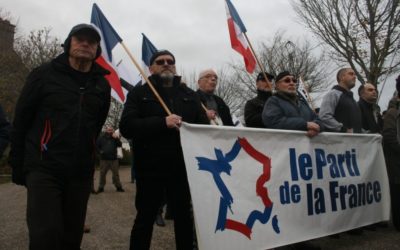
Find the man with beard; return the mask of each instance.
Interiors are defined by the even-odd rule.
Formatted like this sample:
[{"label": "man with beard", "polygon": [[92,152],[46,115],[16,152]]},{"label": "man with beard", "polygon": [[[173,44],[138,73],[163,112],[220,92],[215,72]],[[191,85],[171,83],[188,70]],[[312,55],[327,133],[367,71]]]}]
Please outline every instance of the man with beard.
[{"label": "man with beard", "polygon": [[338,85],[335,85],[324,97],[321,104],[319,115],[327,131],[335,132],[354,133],[361,133],[362,123],[361,113],[358,105],[353,96],[351,89],[355,86],[356,78],[354,70],[350,68],[341,68],[337,74],[337,79]]},{"label": "man with beard", "polygon": [[135,153],[134,164],[135,164],[137,193],[135,202],[137,213],[131,234],[130,249],[150,249],[154,221],[164,198],[166,191],[167,203],[171,207],[172,215],[174,221],[176,248],[184,250],[193,248],[193,219],[191,213],[191,201],[180,139],[179,128],[182,122],[207,124],[208,120],[198,98],[194,92],[181,82],[181,78],[176,75],[175,58],[172,53],[166,50],[162,50],[154,53],[150,60],[150,71],[152,75],[148,78],[173,114],[167,115],[147,83],[129,92],[122,115],[120,123],[120,131],[125,138],[134,140],[133,149]]},{"label": "man with beard", "polygon": [[275,77],[270,74],[266,72],[267,80],[262,72],[258,74],[256,81],[257,93],[256,97],[246,102],[244,112],[245,123],[247,127],[261,128],[265,128],[262,119],[262,113],[264,106],[266,102],[272,95],[272,81]]}]

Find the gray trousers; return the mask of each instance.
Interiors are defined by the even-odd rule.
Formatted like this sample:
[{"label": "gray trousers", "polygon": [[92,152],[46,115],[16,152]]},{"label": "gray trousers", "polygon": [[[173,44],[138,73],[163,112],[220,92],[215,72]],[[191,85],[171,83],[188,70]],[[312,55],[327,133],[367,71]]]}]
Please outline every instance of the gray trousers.
[{"label": "gray trousers", "polygon": [[100,163],[100,173],[99,188],[104,188],[104,187],[106,183],[106,176],[109,169],[111,169],[112,173],[112,177],[113,183],[114,184],[116,188],[122,188],[122,187],[119,176],[119,164],[118,160],[101,160]]}]

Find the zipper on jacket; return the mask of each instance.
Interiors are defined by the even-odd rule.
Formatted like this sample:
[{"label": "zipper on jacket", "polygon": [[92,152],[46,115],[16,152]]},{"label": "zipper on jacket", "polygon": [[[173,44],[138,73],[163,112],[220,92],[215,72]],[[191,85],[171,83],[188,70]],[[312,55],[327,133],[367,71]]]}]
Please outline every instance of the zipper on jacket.
[{"label": "zipper on jacket", "polygon": [[43,158],[43,152],[48,150],[48,149],[47,145],[51,137],[52,132],[51,129],[51,123],[49,119],[46,119],[45,122],[44,130],[42,135],[41,138],[40,147],[41,145],[41,157],[40,155],[41,161]]}]

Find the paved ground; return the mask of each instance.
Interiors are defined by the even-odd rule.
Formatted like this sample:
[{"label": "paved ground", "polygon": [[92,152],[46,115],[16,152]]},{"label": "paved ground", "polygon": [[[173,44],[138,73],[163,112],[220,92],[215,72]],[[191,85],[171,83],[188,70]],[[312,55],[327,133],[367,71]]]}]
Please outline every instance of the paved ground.
[{"label": "paved ground", "polygon": [[[130,183],[130,169],[126,168],[122,168],[120,172],[121,176],[121,180],[126,191],[125,193],[117,193],[111,183],[111,173],[109,173],[107,184],[105,188],[105,192],[98,195],[91,195],[88,208],[87,224],[91,226],[91,232],[84,235],[82,246],[82,250],[124,250],[129,248],[129,238],[134,216],[136,212],[133,203],[135,191],[135,185]],[[0,250],[28,249],[28,245],[27,230],[25,220],[26,196],[26,189],[10,183],[0,184]],[[365,231],[363,235],[359,236],[353,236],[342,233],[340,239],[334,239],[327,237],[313,241],[314,244],[319,245],[325,250],[363,250],[367,249],[388,250],[400,249],[400,232],[396,232],[390,225],[388,228],[380,228],[376,231]],[[163,228],[155,226],[153,236],[152,249],[157,250],[164,250],[175,249],[172,222],[167,220],[167,226]],[[98,179],[98,173],[96,173],[96,184]]]}]

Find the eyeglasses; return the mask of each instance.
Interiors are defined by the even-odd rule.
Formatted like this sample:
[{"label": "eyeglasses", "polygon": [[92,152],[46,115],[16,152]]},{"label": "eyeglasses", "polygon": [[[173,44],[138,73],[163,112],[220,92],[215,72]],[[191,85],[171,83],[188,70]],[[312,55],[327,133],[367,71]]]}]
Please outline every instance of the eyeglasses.
[{"label": "eyeglasses", "polygon": [[168,65],[175,65],[175,64],[174,60],[170,59],[159,59],[161,60],[157,60],[156,59],[155,64],[160,66],[165,65],[166,62],[167,64]]},{"label": "eyeglasses", "polygon": [[297,83],[297,79],[293,78],[286,78],[279,81],[281,81],[287,83],[294,82],[292,83]]},{"label": "eyeglasses", "polygon": [[210,79],[211,78],[215,78],[215,80],[218,80],[218,76],[216,75],[210,74],[208,74],[200,78],[201,79],[205,78]]}]

